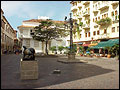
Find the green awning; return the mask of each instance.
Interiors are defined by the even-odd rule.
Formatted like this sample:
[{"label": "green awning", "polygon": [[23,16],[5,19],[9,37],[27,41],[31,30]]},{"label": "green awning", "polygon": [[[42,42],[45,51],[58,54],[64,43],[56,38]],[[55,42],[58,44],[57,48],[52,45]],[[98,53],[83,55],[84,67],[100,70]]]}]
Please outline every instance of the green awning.
[{"label": "green awning", "polygon": [[94,49],[98,49],[103,48],[107,46],[111,47],[115,45],[115,44],[119,44],[119,39],[113,39],[111,40],[105,41],[98,43],[98,45],[91,47],[89,48]]}]

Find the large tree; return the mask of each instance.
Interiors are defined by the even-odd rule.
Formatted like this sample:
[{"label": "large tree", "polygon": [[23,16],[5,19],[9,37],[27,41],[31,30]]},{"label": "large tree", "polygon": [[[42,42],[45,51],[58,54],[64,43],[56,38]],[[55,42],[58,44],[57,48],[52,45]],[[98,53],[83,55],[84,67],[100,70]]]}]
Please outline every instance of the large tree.
[{"label": "large tree", "polygon": [[67,32],[65,31],[67,30],[63,29],[59,26],[61,24],[55,23],[51,20],[44,20],[46,21],[41,21],[39,26],[37,26],[34,28],[35,32],[34,36],[33,34],[33,39],[43,42],[45,42],[46,46],[45,50],[47,55],[48,55],[47,45],[49,40],[50,40],[62,37],[62,36],[66,36],[69,34],[64,32]]}]

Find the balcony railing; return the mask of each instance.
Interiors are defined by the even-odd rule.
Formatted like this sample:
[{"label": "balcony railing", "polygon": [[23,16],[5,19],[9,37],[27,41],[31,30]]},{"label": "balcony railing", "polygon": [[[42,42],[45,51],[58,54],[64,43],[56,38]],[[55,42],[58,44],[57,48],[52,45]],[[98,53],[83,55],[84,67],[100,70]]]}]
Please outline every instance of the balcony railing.
[{"label": "balcony railing", "polygon": [[93,8],[93,13],[97,13],[99,11],[98,8]]},{"label": "balcony railing", "polygon": [[114,5],[120,4],[119,3],[119,1],[111,1],[111,4]]},{"label": "balcony railing", "polygon": [[78,3],[78,8],[82,8],[82,4],[80,3]]},{"label": "balcony railing", "polygon": [[90,12],[86,11],[83,13],[84,18],[85,17],[90,16]]},{"label": "balcony railing", "polygon": [[114,22],[118,22],[119,20],[119,15],[116,15],[112,17],[112,21]]},{"label": "balcony railing", "polygon": [[77,15],[78,19],[82,19],[82,16],[81,15]]},{"label": "balcony railing", "polygon": [[91,2],[89,1],[83,1],[83,5],[89,4]]},{"label": "balcony railing", "polygon": [[90,25],[88,24],[83,24],[82,28],[85,29],[90,29]]},{"label": "balcony railing", "polygon": [[100,4],[99,10],[103,10],[104,9],[109,8],[109,7],[108,3],[104,2]]},{"label": "balcony railing", "polygon": [[108,34],[103,34],[98,37],[98,39],[108,39],[109,38],[109,34],[107,33]]},{"label": "balcony railing", "polygon": [[77,6],[73,6],[72,8],[71,6],[71,11],[77,11],[78,6],[77,8]]}]

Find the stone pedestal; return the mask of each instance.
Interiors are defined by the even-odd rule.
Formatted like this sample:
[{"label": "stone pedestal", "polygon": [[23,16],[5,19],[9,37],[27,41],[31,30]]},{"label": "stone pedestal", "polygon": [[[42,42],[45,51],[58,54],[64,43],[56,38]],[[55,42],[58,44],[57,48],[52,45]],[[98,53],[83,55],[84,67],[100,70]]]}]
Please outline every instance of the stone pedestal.
[{"label": "stone pedestal", "polygon": [[68,60],[74,60],[75,58],[75,54],[73,53],[69,54],[68,55]]},{"label": "stone pedestal", "polygon": [[20,65],[20,76],[22,80],[31,79],[38,79],[38,61],[37,60],[33,61],[23,61],[21,58]]}]

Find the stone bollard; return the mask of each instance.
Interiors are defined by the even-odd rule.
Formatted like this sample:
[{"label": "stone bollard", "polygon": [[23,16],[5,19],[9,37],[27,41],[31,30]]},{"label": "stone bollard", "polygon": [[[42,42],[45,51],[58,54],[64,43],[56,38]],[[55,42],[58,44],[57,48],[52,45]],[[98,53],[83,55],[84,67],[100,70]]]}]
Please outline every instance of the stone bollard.
[{"label": "stone bollard", "polygon": [[32,79],[38,79],[38,61],[36,60],[32,61],[28,60],[30,61],[23,61],[21,58],[20,65],[20,74],[21,80]]}]

